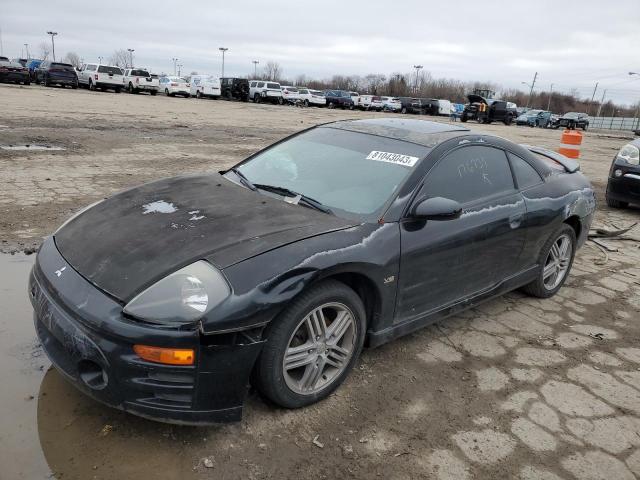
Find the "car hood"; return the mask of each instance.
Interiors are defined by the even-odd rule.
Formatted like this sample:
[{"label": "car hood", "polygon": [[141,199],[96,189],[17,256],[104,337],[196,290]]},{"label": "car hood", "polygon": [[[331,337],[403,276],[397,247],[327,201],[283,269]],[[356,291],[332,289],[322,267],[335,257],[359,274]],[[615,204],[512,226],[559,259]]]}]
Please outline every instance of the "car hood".
[{"label": "car hood", "polygon": [[128,301],[145,288],[172,272],[199,259],[206,259],[221,269],[280,246],[323,233],[350,227],[360,222],[344,219],[254,192],[237,185],[218,174],[176,177],[151,183],[122,192],[94,206],[71,220],[54,235],[57,248],[70,265],[93,284],[123,302]]}]

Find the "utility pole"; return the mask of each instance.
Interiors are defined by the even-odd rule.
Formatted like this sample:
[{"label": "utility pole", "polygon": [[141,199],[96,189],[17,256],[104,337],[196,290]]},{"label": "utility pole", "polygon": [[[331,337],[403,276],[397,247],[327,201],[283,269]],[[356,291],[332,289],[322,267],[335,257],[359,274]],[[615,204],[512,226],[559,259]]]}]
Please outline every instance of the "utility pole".
[{"label": "utility pole", "polygon": [[600,82],[596,82],[593,92],[591,100],[588,108],[587,115],[591,114],[590,113],[591,106],[593,103],[598,86],[598,83]]},{"label": "utility pole", "polygon": [[133,68],[133,52],[136,50],[129,48],[126,50],[129,52],[130,58],[130,68]]},{"label": "utility pole", "polygon": [[29,47],[28,43],[25,43],[24,45],[26,49],[27,59],[30,59],[29,48]]},{"label": "utility pole", "polygon": [[527,103],[526,108],[528,108],[530,104],[533,90],[535,85],[538,73],[539,72],[535,72],[535,73],[532,84],[530,86],[530,91]]},{"label": "utility pole", "polygon": [[3,49],[2,34],[2,30],[0,27],[0,56],[4,55],[3,54]]},{"label": "utility pole", "polygon": [[183,66],[184,65],[181,64],[177,65],[178,71],[177,70],[177,74],[180,78],[181,74],[181,69]]},{"label": "utility pole", "polygon": [[418,92],[418,84],[419,74],[419,70],[423,68],[423,65],[415,65],[412,67],[416,69],[416,75],[415,90],[416,95]]},{"label": "utility pole", "polygon": [[55,54],[55,46],[54,37],[59,34],[57,33],[59,32],[49,31],[46,33],[51,36],[52,44],[53,61],[55,62],[56,61]]},{"label": "utility pole", "polygon": [[258,78],[257,77],[257,64],[259,64],[259,61],[255,60],[252,61],[252,62],[254,65],[254,79]]},{"label": "utility pole", "polygon": [[550,89],[549,95],[547,109],[545,110],[549,111],[550,107],[551,100],[553,91],[553,86],[554,84],[552,82]]},{"label": "utility pole", "polygon": [[229,50],[228,48],[224,47],[219,47],[219,49],[222,53],[222,73],[221,78],[224,78],[224,74],[225,58],[225,52]]},{"label": "utility pole", "polygon": [[172,58],[172,60],[174,68],[174,77],[177,73],[177,64],[178,58]]},{"label": "utility pole", "polygon": [[596,117],[599,117],[606,93],[606,91],[608,90],[604,89],[601,101],[596,114]]}]

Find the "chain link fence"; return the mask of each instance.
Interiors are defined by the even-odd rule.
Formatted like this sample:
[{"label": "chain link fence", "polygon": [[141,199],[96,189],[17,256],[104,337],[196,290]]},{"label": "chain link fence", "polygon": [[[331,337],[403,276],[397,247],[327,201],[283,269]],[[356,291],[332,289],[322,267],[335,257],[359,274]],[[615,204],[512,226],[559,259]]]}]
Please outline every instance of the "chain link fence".
[{"label": "chain link fence", "polygon": [[640,129],[640,117],[635,118],[629,117],[591,117],[589,121],[589,128],[617,130],[629,130],[634,131]]}]

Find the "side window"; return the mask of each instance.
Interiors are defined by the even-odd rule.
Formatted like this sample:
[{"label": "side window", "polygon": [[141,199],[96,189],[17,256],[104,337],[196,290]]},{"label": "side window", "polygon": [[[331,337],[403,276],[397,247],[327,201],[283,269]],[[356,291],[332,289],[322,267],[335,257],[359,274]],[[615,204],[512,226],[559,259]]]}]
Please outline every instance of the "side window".
[{"label": "side window", "polygon": [[463,203],[467,203],[504,192],[514,191],[513,179],[505,151],[496,148],[484,146],[469,146],[457,149],[443,157],[431,170],[428,174],[421,193],[430,197],[444,197]]},{"label": "side window", "polygon": [[507,153],[511,163],[518,187],[521,190],[538,184],[542,182],[542,178],[534,168],[527,162],[523,159],[511,153]]},{"label": "side window", "polygon": [[258,88],[262,88],[264,87],[264,83],[263,82],[259,82],[257,85]]},{"label": "side window", "polygon": [[251,88],[255,88],[257,82],[251,82],[250,86]]}]

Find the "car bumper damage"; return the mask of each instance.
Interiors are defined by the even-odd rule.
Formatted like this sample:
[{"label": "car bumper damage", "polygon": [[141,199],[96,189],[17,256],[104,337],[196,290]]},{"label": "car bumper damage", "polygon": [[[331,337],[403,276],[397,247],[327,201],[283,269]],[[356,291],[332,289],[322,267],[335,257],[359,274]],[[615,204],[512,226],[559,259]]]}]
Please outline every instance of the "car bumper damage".
[{"label": "car bumper damage", "polygon": [[[38,337],[47,355],[57,370],[82,392],[107,405],[155,420],[183,424],[205,424],[237,421],[241,419],[251,369],[262,348],[261,329],[222,334],[204,334],[197,328],[184,329],[164,328],[139,322],[125,317],[122,312],[123,305],[94,286],[75,271],[58,252],[52,237],[43,243],[30,277],[29,294],[34,310],[34,321]],[[193,365],[170,365],[146,360],[134,353],[134,345],[150,345],[156,347],[193,350],[195,358]]]}]

